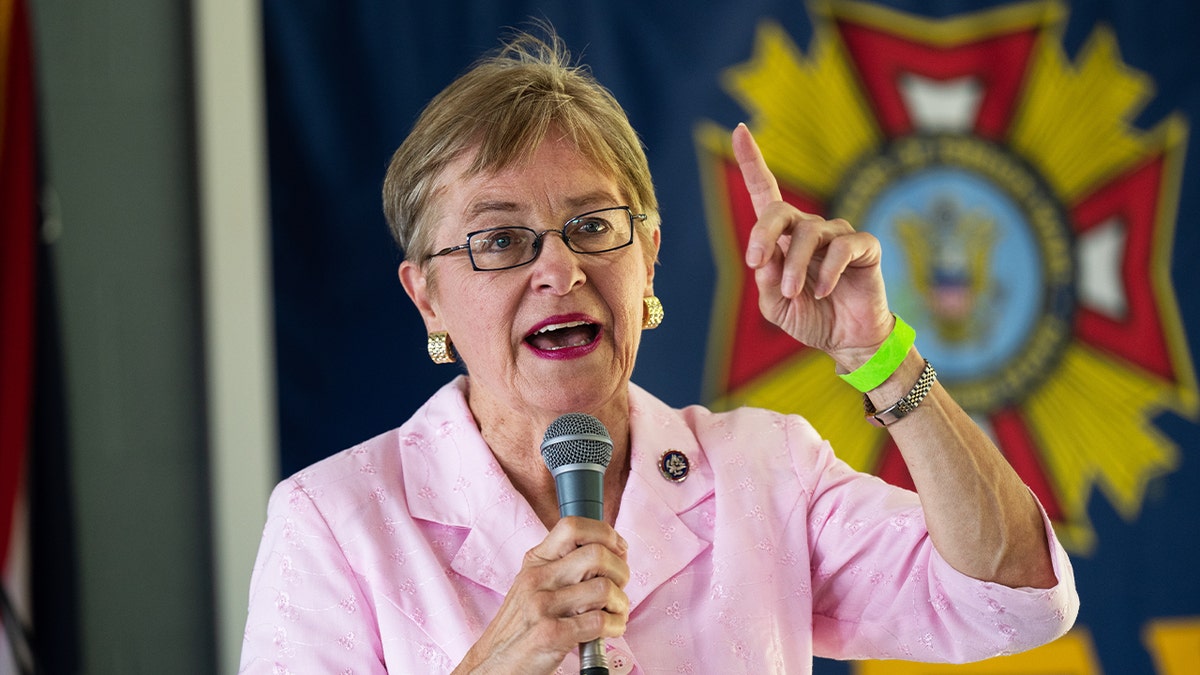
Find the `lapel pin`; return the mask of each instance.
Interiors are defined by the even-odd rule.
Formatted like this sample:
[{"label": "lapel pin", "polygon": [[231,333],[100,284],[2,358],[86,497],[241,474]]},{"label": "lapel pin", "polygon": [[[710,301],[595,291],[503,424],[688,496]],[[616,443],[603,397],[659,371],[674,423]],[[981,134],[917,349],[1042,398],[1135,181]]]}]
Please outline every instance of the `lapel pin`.
[{"label": "lapel pin", "polygon": [[669,449],[662,454],[659,461],[659,468],[664,478],[673,482],[681,482],[686,479],[690,469],[690,462],[684,453],[673,449]]}]

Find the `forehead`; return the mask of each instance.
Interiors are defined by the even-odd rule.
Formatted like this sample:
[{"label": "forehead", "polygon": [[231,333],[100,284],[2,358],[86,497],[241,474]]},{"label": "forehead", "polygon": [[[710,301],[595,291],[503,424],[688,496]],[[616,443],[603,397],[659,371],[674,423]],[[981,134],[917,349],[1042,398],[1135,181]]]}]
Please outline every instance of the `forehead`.
[{"label": "forehead", "polygon": [[624,204],[616,178],[599,167],[565,139],[547,139],[535,152],[496,171],[488,172],[471,172],[475,153],[467,153],[447,166],[440,178],[436,196],[440,217],[462,219],[493,211],[542,212],[559,216],[575,215],[571,211]]}]

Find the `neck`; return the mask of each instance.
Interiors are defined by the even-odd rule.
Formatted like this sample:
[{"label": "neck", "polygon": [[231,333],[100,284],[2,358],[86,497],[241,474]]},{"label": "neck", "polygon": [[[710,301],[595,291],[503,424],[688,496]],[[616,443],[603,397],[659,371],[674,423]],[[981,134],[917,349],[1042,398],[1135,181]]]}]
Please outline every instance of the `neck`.
[{"label": "neck", "polygon": [[[524,497],[549,530],[560,519],[555,482],[541,456],[540,448],[546,429],[563,411],[505,410],[499,414],[486,412],[491,406],[476,406],[477,398],[468,394],[468,400],[482,436],[516,490]],[[627,391],[623,391],[619,401],[592,411],[578,411],[593,415],[604,424],[613,440],[613,456],[604,477],[604,505],[605,521],[611,525],[615,522],[629,470],[629,428]]]}]

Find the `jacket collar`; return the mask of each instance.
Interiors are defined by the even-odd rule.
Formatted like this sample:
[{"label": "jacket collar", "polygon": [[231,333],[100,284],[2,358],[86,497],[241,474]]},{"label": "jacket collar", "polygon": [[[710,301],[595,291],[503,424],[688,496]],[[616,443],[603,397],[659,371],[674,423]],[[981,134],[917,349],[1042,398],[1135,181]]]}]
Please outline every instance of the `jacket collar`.
[{"label": "jacket collar", "polygon": [[[711,516],[682,518],[701,505],[713,491],[713,478],[710,466],[692,431],[681,414],[635,385],[630,383],[631,469],[615,528],[630,544],[628,559],[632,576],[625,589],[633,611],[656,589],[679,573],[698,555],[711,545]],[[659,463],[664,453],[671,450],[681,452],[690,462],[689,474],[682,482],[672,482],[659,471]]]},{"label": "jacket collar", "polygon": [[[437,392],[415,416],[411,429],[403,436],[405,445],[404,478],[409,511],[415,518],[471,530],[451,562],[455,572],[502,595],[507,592],[520,569],[525,553],[543,540],[548,531],[508,479],[483,440],[466,403],[467,378],[460,376]],[[630,581],[626,588],[633,610],[657,588],[668,581],[711,544],[711,517],[680,518],[699,506],[713,491],[712,470],[684,416],[638,387],[630,383],[631,469],[615,528],[629,543]],[[657,462],[668,449],[682,452],[690,460],[690,471],[684,482],[671,482],[660,473]]]}]

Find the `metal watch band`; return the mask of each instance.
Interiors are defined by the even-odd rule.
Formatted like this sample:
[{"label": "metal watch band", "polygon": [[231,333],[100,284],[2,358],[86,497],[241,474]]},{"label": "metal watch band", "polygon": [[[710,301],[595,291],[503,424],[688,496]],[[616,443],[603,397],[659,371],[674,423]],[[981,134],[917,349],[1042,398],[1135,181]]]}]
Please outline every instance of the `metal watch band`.
[{"label": "metal watch band", "polygon": [[911,390],[894,404],[882,411],[877,411],[869,398],[864,393],[864,408],[866,415],[866,420],[877,427],[885,427],[901,419],[915,410],[929,392],[937,378],[937,374],[930,362],[926,359],[923,371]]}]

